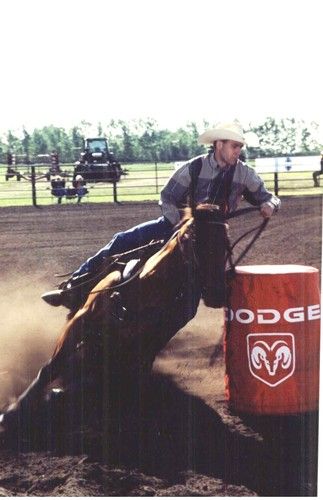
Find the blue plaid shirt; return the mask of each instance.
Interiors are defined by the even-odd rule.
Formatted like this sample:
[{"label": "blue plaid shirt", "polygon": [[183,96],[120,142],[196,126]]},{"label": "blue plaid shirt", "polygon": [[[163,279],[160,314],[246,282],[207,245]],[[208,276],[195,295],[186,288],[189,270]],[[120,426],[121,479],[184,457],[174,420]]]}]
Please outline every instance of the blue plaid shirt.
[{"label": "blue plaid shirt", "polygon": [[[243,192],[247,189],[249,193],[249,200],[255,205],[261,206],[266,203],[271,204],[277,211],[280,206],[280,200],[266,189],[262,180],[251,167],[250,167],[238,159],[234,172],[231,189],[227,201],[228,211],[231,212],[235,211],[242,197]],[[186,204],[189,193],[191,178],[189,171],[189,164],[197,158],[193,158],[174,172],[162,190],[159,203],[163,214],[173,225],[177,224],[180,219],[179,208]],[[217,164],[213,152],[200,156],[202,160],[202,166],[198,180],[195,193],[195,199],[196,203],[214,203],[212,189],[213,180],[224,171]]]}]

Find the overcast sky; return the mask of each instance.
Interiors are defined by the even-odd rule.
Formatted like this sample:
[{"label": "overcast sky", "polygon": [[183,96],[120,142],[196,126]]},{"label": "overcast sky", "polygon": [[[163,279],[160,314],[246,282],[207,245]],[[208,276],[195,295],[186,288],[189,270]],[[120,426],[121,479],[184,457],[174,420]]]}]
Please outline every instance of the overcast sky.
[{"label": "overcast sky", "polygon": [[251,0],[190,0],[27,0],[1,0],[1,59],[0,132],[25,126],[28,130],[50,124],[69,127],[83,120],[107,123],[111,118],[133,119],[154,117],[162,127],[175,128],[191,120],[201,122],[205,118],[212,123],[237,117],[244,124],[260,122],[267,116],[290,117],[323,123],[322,38],[322,18],[319,9],[321,1]]}]

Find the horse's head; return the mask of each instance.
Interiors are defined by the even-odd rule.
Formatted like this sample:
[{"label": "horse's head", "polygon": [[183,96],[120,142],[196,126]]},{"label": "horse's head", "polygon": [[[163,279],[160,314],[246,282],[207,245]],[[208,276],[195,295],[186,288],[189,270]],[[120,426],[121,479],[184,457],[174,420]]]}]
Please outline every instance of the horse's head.
[{"label": "horse's head", "polygon": [[225,303],[225,268],[227,256],[228,242],[228,226],[225,221],[225,217],[219,206],[210,204],[201,204],[196,207],[194,211],[195,244],[197,257],[199,265],[199,272],[201,281],[202,297],[206,305],[212,307],[222,307]]}]

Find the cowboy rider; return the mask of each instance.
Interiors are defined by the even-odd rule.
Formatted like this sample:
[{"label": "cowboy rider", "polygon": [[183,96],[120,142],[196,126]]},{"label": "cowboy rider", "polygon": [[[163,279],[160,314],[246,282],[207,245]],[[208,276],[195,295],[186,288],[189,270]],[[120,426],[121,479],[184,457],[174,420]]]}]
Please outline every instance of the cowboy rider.
[{"label": "cowboy rider", "polygon": [[[77,283],[78,278],[87,273],[94,274],[107,257],[125,252],[144,245],[154,240],[169,239],[180,220],[180,208],[186,203],[192,181],[192,167],[199,163],[199,173],[194,192],[194,200],[196,204],[205,203],[217,204],[227,213],[235,212],[243,194],[248,202],[259,207],[261,215],[265,218],[269,218],[280,206],[280,200],[266,189],[262,180],[254,171],[239,159],[242,149],[246,142],[242,127],[238,122],[218,124],[215,128],[206,130],[199,138],[199,144],[213,146],[213,150],[187,162],[172,175],[161,192],[159,204],[161,208],[162,214],[158,219],[143,223],[123,232],[116,233],[111,241],[85,262],[74,272],[70,281]],[[63,305],[67,306],[66,293],[63,289],[46,293],[42,297],[46,302],[54,306]]]}]

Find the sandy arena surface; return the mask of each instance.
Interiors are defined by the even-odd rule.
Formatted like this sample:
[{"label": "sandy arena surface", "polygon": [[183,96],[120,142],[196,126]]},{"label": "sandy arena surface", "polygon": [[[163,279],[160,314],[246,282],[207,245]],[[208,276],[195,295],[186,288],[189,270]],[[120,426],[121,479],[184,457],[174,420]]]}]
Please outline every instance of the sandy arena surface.
[{"label": "sandy arena surface", "polygon": [[[222,347],[223,311],[208,308],[201,302],[197,316],[172,339],[154,363],[155,378],[151,408],[169,431],[170,440],[166,433],[147,451],[141,443],[142,462],[111,464],[96,460],[85,448],[83,453],[59,455],[44,450],[19,453],[6,449],[0,450],[0,496],[289,496],[315,496],[316,490],[317,414],[280,418],[251,418],[235,415],[228,410],[224,394],[224,365]],[[1,276],[0,333],[2,345],[0,364],[0,403],[2,407],[22,392],[49,358],[65,320],[66,309],[49,307],[39,298],[42,292],[52,289],[60,280],[53,275],[72,271],[110,239],[114,233],[160,215],[157,203],[76,205],[71,203],[36,209],[32,207],[0,209],[1,251]],[[322,208],[320,197],[282,198],[282,209],[270,222],[265,232],[244,259],[243,264],[303,264],[321,268],[321,230]],[[233,240],[244,230],[260,223],[259,214],[250,214],[230,222],[230,234]],[[145,426],[151,425],[146,414]]]}]

